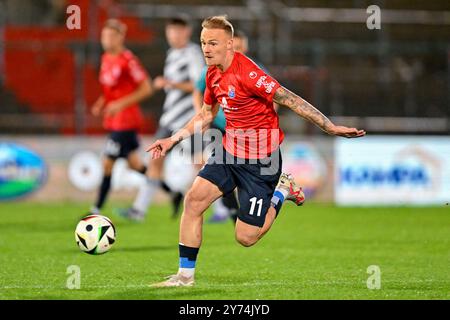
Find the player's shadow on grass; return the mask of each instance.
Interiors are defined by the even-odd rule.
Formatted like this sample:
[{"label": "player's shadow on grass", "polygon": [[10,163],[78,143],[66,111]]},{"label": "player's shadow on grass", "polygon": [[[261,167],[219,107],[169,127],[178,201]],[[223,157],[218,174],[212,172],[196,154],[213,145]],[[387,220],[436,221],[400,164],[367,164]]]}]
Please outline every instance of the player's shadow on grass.
[{"label": "player's shadow on grass", "polygon": [[[176,247],[167,245],[168,246],[158,246],[154,245],[152,246],[147,246],[125,247],[113,247],[110,252],[113,253],[122,253],[120,252],[128,253],[126,252],[133,253],[152,252],[161,251],[172,250],[176,250]],[[78,250],[74,247],[69,249],[66,248],[62,250],[61,251],[65,253],[69,253],[80,252],[80,250]]]},{"label": "player's shadow on grass", "polygon": [[174,250],[177,248],[172,245],[150,245],[148,246],[143,246],[123,247],[116,247],[115,246],[114,251],[121,252],[146,252],[157,251]]},{"label": "player's shadow on grass", "polygon": [[112,292],[109,294],[100,298],[101,299],[110,300],[108,299],[129,300],[174,300],[181,299],[179,300],[194,299],[206,299],[212,295],[210,294],[216,294],[218,297],[222,291],[218,288],[211,289],[199,288],[194,287],[184,288],[155,288],[147,287],[136,289],[128,289],[124,291],[116,292]]}]

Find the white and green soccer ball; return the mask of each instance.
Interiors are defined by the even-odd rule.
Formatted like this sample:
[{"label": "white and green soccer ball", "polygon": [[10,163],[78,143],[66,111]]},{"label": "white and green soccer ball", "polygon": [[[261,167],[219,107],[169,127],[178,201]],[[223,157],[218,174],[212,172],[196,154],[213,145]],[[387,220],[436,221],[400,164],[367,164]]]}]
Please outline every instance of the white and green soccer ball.
[{"label": "white and green soccer ball", "polygon": [[103,254],[110,250],[116,239],[116,233],[114,225],[109,218],[101,215],[88,215],[80,220],[75,231],[75,239],[78,246],[84,252],[95,255]]}]

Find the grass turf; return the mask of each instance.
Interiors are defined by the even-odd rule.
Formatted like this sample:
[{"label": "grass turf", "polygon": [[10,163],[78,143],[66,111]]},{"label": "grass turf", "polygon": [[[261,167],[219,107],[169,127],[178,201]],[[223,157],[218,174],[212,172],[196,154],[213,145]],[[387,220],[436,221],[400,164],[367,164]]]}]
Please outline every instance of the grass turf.
[{"label": "grass turf", "polygon": [[[192,288],[172,288],[158,289],[148,288],[147,284],[159,281],[165,276],[176,272],[178,264],[178,220],[171,220],[169,206],[154,206],[144,224],[129,223],[111,214],[111,206],[107,207],[105,214],[111,217],[117,228],[117,241],[111,251],[101,256],[91,256],[80,251],[76,246],[73,232],[79,217],[84,213],[89,204],[70,203],[48,204],[22,203],[1,203],[0,208],[0,299],[450,299],[450,210],[449,206],[437,208],[339,208],[329,205],[307,203],[302,209],[287,203],[270,232],[254,247],[245,248],[235,243],[232,223],[218,224],[205,224],[203,244],[199,254],[196,272],[196,286]],[[81,288],[77,290],[66,289],[67,269],[70,265],[78,265],[81,271]],[[378,265],[381,271],[381,290],[368,290],[366,283],[369,276],[366,269],[371,265]]]}]

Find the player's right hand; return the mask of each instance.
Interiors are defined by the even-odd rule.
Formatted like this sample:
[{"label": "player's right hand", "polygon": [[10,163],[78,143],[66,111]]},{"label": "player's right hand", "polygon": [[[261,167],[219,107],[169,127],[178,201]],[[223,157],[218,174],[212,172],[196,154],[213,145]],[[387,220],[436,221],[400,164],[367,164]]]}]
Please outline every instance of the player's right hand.
[{"label": "player's right hand", "polygon": [[152,152],[152,159],[157,159],[163,156],[165,156],[168,151],[174,146],[175,142],[171,137],[164,139],[155,141],[155,142],[148,147],[147,146],[146,152]]},{"label": "player's right hand", "polygon": [[168,81],[162,76],[157,76],[153,81],[153,85],[156,90],[160,90],[164,88],[168,83]]}]

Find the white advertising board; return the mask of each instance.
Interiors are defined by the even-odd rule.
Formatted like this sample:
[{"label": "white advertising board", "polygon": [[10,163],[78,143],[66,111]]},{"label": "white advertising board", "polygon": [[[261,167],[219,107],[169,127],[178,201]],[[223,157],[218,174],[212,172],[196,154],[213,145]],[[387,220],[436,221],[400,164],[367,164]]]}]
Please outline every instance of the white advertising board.
[{"label": "white advertising board", "polygon": [[358,139],[335,139],[335,200],[338,205],[446,205],[450,200],[450,138],[446,137],[404,136],[382,136],[377,137],[366,137]]}]

